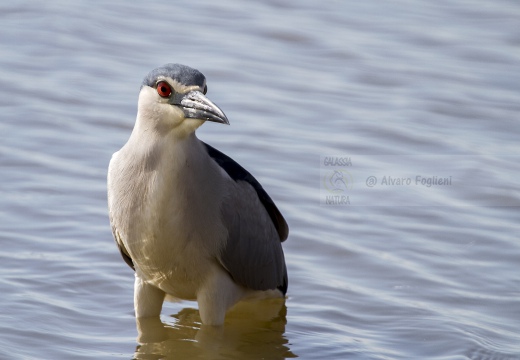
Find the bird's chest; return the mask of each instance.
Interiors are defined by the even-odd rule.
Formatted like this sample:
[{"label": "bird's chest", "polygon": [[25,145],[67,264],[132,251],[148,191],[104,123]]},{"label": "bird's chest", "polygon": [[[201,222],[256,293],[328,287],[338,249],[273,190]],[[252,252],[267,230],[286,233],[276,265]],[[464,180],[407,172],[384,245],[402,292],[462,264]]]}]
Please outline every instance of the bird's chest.
[{"label": "bird's chest", "polygon": [[224,243],[227,233],[220,220],[220,211],[221,191],[219,181],[202,169],[192,166],[185,166],[180,169],[165,171],[156,170],[143,175],[133,185],[133,195],[127,199],[128,203],[123,206],[129,215],[126,228],[125,245],[142,276],[168,293],[180,298],[189,299],[195,298],[197,290],[204,281]]}]

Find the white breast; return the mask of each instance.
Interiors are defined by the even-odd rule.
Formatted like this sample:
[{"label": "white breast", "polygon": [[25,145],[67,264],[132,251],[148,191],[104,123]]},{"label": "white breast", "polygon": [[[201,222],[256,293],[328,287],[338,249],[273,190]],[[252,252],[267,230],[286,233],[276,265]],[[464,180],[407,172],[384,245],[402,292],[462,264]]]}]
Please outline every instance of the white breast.
[{"label": "white breast", "polygon": [[214,221],[221,216],[219,205],[225,193],[225,182],[231,179],[222,176],[220,168],[207,154],[201,143],[194,136],[182,142],[166,141],[171,139],[152,139],[153,146],[147,147],[142,143],[137,146],[129,143],[113,156],[109,169],[109,206],[113,223],[133,261],[140,276],[169,294],[181,299],[195,299],[197,291],[206,279],[227,237],[227,231],[220,221]]}]

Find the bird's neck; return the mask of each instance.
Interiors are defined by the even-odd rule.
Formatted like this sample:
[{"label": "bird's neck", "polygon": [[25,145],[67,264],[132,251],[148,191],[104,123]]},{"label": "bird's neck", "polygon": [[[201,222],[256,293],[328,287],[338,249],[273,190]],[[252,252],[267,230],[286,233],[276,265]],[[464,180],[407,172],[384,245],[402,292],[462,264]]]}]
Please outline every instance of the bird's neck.
[{"label": "bird's neck", "polygon": [[153,127],[147,127],[137,122],[131,135],[123,151],[131,153],[130,155],[134,162],[144,165],[146,171],[156,170],[160,168],[164,171],[170,171],[183,166],[184,163],[192,162],[189,160],[203,151],[203,144],[196,136],[194,131],[187,134],[180,134],[174,129],[168,132],[158,131]]}]

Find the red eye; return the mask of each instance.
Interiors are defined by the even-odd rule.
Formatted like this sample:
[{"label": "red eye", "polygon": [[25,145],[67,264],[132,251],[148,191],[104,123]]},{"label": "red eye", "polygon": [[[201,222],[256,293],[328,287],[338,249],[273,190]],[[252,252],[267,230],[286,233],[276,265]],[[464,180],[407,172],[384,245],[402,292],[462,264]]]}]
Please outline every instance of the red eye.
[{"label": "red eye", "polygon": [[157,83],[157,90],[158,94],[162,97],[168,97],[171,95],[172,91],[172,90],[169,84],[165,81],[161,81]]}]

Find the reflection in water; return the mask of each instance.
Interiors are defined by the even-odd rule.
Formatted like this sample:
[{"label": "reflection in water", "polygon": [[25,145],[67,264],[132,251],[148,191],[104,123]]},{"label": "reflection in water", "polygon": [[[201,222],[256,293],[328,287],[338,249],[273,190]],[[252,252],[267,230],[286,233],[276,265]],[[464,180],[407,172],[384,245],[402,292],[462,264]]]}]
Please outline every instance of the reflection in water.
[{"label": "reflection in water", "polygon": [[138,344],[135,355],[135,359],[153,359],[176,358],[202,359],[235,358],[239,359],[252,358],[283,359],[298,357],[288,348],[288,340],[284,337],[287,309],[284,301],[279,299],[269,299],[269,300],[241,302],[228,312],[224,326],[218,327],[202,325],[198,310],[190,308],[184,309],[172,317],[176,319],[170,325],[167,318],[164,324],[160,318],[137,319]]}]

